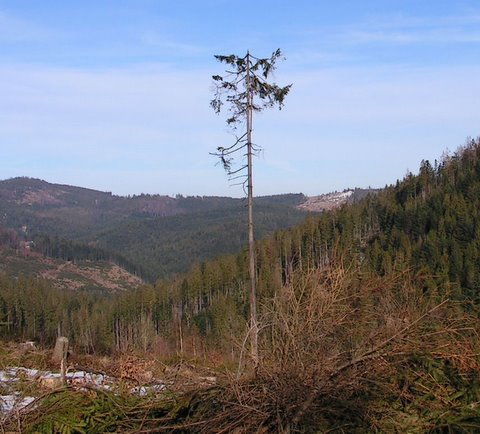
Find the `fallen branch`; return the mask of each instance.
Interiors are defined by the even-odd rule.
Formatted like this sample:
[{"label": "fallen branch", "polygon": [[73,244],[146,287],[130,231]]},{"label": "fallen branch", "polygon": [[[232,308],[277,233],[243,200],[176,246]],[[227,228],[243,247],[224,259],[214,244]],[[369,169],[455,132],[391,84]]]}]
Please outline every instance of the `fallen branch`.
[{"label": "fallen branch", "polygon": [[385,356],[386,354],[378,354],[381,350],[400,337],[404,335],[422,320],[447,303],[450,299],[446,299],[426,312],[414,321],[393,335],[389,338],[378,344],[373,348],[354,359],[342,365],[333,372],[321,383],[312,389],[307,398],[299,408],[292,419],[292,424],[296,425],[317,398],[326,384],[346,370],[355,366],[363,363],[374,358]]}]

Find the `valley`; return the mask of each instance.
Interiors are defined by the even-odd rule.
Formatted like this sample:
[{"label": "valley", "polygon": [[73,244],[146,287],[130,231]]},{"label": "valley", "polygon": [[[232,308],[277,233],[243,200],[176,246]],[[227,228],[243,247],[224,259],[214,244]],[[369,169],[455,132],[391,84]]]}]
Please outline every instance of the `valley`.
[{"label": "valley", "polygon": [[[19,242],[33,242],[33,250],[44,255],[64,260],[83,259],[91,260],[100,259],[112,262],[150,282],[178,273],[186,272],[195,262],[201,262],[225,254],[235,253],[246,244],[246,221],[244,200],[224,197],[172,197],[157,195],[142,195],[130,197],[114,196],[108,193],[76,187],[52,184],[27,177],[0,181],[0,227],[14,231]],[[306,198],[301,194],[258,197],[255,215],[257,220],[256,235],[259,238],[301,222],[308,211],[297,208]]]}]

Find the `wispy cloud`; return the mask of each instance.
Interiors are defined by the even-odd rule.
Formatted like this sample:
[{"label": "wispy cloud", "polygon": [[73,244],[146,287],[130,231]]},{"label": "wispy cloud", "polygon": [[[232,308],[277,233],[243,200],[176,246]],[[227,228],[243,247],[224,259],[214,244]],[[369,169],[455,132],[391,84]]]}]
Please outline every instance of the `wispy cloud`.
[{"label": "wispy cloud", "polygon": [[[289,72],[288,79],[294,83],[288,102],[284,109],[290,119],[294,119],[299,122],[343,123],[347,125],[375,122],[422,123],[451,122],[478,119],[477,96],[480,97],[480,82],[476,79],[480,73],[480,66],[467,67],[413,67],[393,65],[380,67],[375,65],[370,67],[326,68],[308,71]],[[279,81],[285,81],[288,77],[280,74]]]},{"label": "wispy cloud", "polygon": [[[186,71],[159,65],[149,65],[103,70],[82,70],[40,67],[32,65],[0,66],[0,93],[2,97],[0,108],[0,158],[4,175],[58,176],[58,180],[80,184],[81,174],[104,188],[118,193],[147,191],[141,184],[148,185],[148,191],[182,192],[192,194],[241,194],[241,190],[229,189],[223,174],[209,154],[216,146],[229,143],[231,136],[225,133],[224,118],[215,116],[208,106],[211,71],[201,69]],[[270,111],[256,116],[254,125],[255,141],[266,149],[256,163],[260,173],[257,192],[262,194],[291,190],[315,193],[356,185],[379,185],[403,175],[407,167],[414,169],[421,158],[437,158],[446,146],[480,132],[472,130],[472,126],[480,124],[477,102],[480,97],[479,68],[402,68],[394,67],[339,68],[310,71],[278,71],[278,83],[293,82],[294,86],[282,112]],[[119,182],[135,170],[144,173],[134,182]],[[323,187],[318,184],[318,172],[322,173]],[[188,173],[177,168],[188,167]]]},{"label": "wispy cloud", "polygon": [[480,43],[480,31],[457,28],[452,27],[448,28],[421,29],[401,29],[379,30],[363,30],[361,29],[348,31],[343,37],[345,41],[355,44],[386,43],[391,44],[445,44],[468,43]]},{"label": "wispy cloud", "polygon": [[470,12],[469,14],[434,17],[428,18],[424,16],[420,17],[400,15],[371,17],[363,22],[340,30],[338,37],[343,43],[360,44],[380,43],[395,44],[419,44],[423,43],[432,44],[479,43],[480,39],[479,25],[480,21],[480,12]]},{"label": "wispy cloud", "polygon": [[[356,50],[360,48],[370,48],[374,46],[419,46],[423,45],[443,47],[465,44],[480,44],[480,10],[471,10],[463,14],[430,17],[399,14],[387,15],[371,15],[359,21],[346,24],[333,24],[320,27],[298,30],[296,34],[296,39],[303,42],[301,46],[292,45],[293,51],[297,53],[304,53],[311,64],[315,60],[324,63],[341,62],[358,58],[359,54]],[[302,57],[298,55],[296,59],[301,61]]]},{"label": "wispy cloud", "polygon": [[[27,175],[128,193],[141,191],[196,194],[242,194],[241,189],[229,188],[224,174],[209,154],[216,146],[230,144],[223,116],[216,117],[209,106],[211,73],[221,73],[223,68],[212,59],[212,50],[225,48],[236,52],[253,39],[252,50],[271,44],[273,37],[260,26],[247,32],[251,38],[238,38],[238,31],[213,33],[204,39],[197,29],[183,32],[174,18],[162,17],[147,22],[127,20],[117,28],[106,16],[86,34],[80,21],[75,28],[58,27],[67,34],[60,42],[44,44],[39,51],[36,44],[24,44],[25,51],[20,57],[7,56],[0,58],[0,171],[3,176]],[[290,191],[301,191],[312,194],[353,186],[382,185],[402,176],[407,168],[414,170],[421,159],[438,157],[446,146],[453,148],[467,136],[479,134],[480,67],[478,60],[463,63],[449,60],[457,47],[470,49],[480,42],[480,13],[468,13],[441,17],[397,15],[376,15],[348,18],[349,23],[319,18],[322,23],[309,32],[294,34],[296,23],[288,23],[274,34],[285,37],[279,44],[285,51],[288,61],[278,67],[275,78],[279,84],[294,83],[282,112],[270,111],[255,116],[254,140],[266,150],[256,162],[256,192],[261,194]],[[51,31],[0,13],[0,41],[48,38]],[[443,63],[435,60],[450,47]],[[210,49],[209,41],[220,41]],[[428,55],[434,62],[424,61]]]},{"label": "wispy cloud", "polygon": [[174,71],[161,66],[151,66],[94,71],[16,65],[9,67],[0,67],[0,93],[2,97],[0,108],[0,133],[4,149],[9,146],[10,139],[26,152],[50,152],[54,155],[60,147],[75,155],[94,150],[98,158],[109,158],[113,151],[116,156],[131,156],[165,152],[169,147],[176,148],[171,157],[187,152],[184,147],[202,140],[203,123],[206,118],[212,120],[213,116],[209,111],[209,74],[205,71]]},{"label": "wispy cloud", "polygon": [[150,30],[151,31],[143,32],[140,36],[140,44],[148,46],[158,48],[179,54],[193,56],[201,54],[209,53],[209,49],[204,46],[181,42],[175,39],[170,35]]}]

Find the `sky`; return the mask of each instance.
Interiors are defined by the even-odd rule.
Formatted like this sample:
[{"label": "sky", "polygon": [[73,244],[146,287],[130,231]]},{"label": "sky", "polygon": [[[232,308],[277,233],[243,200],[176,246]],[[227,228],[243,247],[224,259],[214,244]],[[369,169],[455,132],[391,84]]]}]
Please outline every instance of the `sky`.
[{"label": "sky", "polygon": [[278,85],[294,84],[282,110],[271,109],[254,116],[253,141],[263,149],[254,161],[254,193],[260,195],[300,192],[311,196],[354,187],[382,187],[403,177],[408,171],[417,172],[421,159],[435,160],[480,134],[480,4],[477,0],[459,1],[363,0],[230,1],[218,0],[62,0],[0,0],[0,180],[24,175],[52,182],[81,186],[124,195],[145,193],[201,195],[243,196],[242,188],[231,184],[212,154],[218,146],[228,146],[235,139],[225,122],[227,113],[215,114],[208,104],[213,97],[211,75],[224,73],[224,66],[215,60],[214,54],[245,54],[247,50],[258,57],[266,57],[280,47],[286,59],[277,66],[273,79]]}]

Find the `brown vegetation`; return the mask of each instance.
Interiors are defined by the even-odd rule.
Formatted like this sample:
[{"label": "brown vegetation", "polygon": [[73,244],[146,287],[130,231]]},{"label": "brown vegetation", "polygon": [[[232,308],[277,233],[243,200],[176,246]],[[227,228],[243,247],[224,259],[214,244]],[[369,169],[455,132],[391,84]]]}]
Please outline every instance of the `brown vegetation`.
[{"label": "brown vegetation", "polygon": [[[462,407],[458,388],[460,382],[479,377],[478,346],[478,320],[462,313],[449,301],[424,296],[419,288],[422,278],[408,272],[383,278],[373,278],[357,274],[355,270],[331,265],[325,269],[297,275],[272,300],[263,319],[261,356],[262,362],[255,378],[234,380],[215,397],[216,404],[203,419],[205,426],[199,431],[208,432],[352,432],[358,430],[386,432],[424,432],[432,430],[440,423],[450,424]],[[468,426],[461,416],[458,425]],[[480,427],[478,416],[473,426]]]},{"label": "brown vegetation", "polygon": [[[180,363],[173,366],[129,356],[103,363],[125,381],[139,384],[153,378],[163,378],[169,389],[141,399],[117,391],[111,396],[106,392],[74,389],[55,391],[42,399],[35,408],[18,416],[17,421],[27,427],[55,426],[52,421],[66,423],[64,414],[70,415],[70,426],[77,424],[87,430],[101,429],[125,432],[199,432],[203,433],[330,432],[474,432],[480,428],[478,412],[480,367],[478,340],[479,320],[464,313],[461,306],[432,293],[425,295],[422,290],[423,277],[408,270],[383,277],[364,275],[354,268],[331,262],[328,266],[305,273],[294,273],[288,283],[270,299],[263,301],[260,334],[260,363],[255,373],[247,371],[238,376],[230,370],[213,387],[214,375],[206,369],[202,375],[193,364]],[[84,419],[97,407],[104,408],[96,419]],[[73,401],[78,403],[77,413],[70,410]]]},{"label": "brown vegetation", "polygon": [[90,261],[86,260],[73,262],[50,258],[35,252],[23,249],[12,250],[0,247],[2,255],[1,271],[6,271],[13,275],[32,274],[52,282],[54,286],[60,289],[69,289],[74,290],[88,288],[96,288],[111,291],[122,291],[136,288],[144,283],[142,279],[134,275],[117,265],[106,261]]}]

